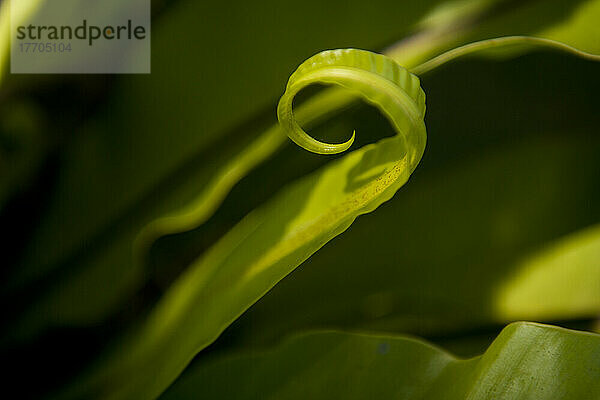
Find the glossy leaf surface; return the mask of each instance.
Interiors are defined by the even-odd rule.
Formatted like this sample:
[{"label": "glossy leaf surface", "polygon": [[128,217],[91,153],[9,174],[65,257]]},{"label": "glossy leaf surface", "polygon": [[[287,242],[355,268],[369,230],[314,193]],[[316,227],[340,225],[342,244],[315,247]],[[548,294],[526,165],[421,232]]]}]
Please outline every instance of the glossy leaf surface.
[{"label": "glossy leaf surface", "polygon": [[252,355],[225,357],[189,371],[161,399],[194,399],[200,397],[238,399],[324,399],[333,398],[356,399],[373,398],[382,399],[419,399],[476,400],[499,399],[505,400],[544,399],[600,399],[600,336],[544,325],[516,323],[506,327],[482,356],[467,360],[460,360],[437,348],[412,338],[342,333],[314,333],[288,339],[274,349]]}]

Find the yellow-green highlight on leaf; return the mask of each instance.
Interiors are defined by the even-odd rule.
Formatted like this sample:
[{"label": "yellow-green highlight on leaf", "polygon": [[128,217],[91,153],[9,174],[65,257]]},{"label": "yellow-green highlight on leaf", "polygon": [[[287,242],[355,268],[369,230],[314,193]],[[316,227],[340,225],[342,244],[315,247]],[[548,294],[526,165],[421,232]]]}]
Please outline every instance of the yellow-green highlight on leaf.
[{"label": "yellow-green highlight on leaf", "polygon": [[560,21],[545,28],[535,35],[557,41],[563,42],[575,47],[584,52],[595,54],[600,53],[600,24],[598,23],[600,12],[600,0],[588,0],[583,2],[571,13],[565,16]]},{"label": "yellow-green highlight on leaf", "polygon": [[569,318],[575,309],[580,314],[587,312],[590,317],[600,314],[600,251],[600,224],[583,231],[570,235],[522,262],[515,275],[511,277],[498,290],[495,299],[497,317],[503,320],[553,318],[551,319]]},{"label": "yellow-green highlight on leaf", "polygon": [[317,332],[296,336],[267,351],[217,357],[191,369],[162,396],[163,400],[181,400],[203,398],[221,398],[246,400],[339,399],[454,400],[575,400],[600,398],[600,335],[570,330],[552,326],[523,322],[511,324],[505,328],[482,356],[466,360],[459,359],[422,341],[406,337],[328,332]]},{"label": "yellow-green highlight on leaf", "polygon": [[33,14],[44,1],[45,0],[4,0],[0,5],[0,85],[1,87],[5,75],[8,71],[9,67],[11,39],[12,32],[10,31],[11,23],[11,11],[15,21],[26,21],[29,16]]}]

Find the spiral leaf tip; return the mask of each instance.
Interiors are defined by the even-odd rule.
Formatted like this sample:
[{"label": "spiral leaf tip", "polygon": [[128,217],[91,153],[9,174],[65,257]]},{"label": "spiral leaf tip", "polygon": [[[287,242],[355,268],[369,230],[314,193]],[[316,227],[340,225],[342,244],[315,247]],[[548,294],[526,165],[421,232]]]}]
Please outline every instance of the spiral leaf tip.
[{"label": "spiral leaf tip", "polygon": [[377,107],[389,119],[397,133],[404,137],[409,135],[410,126],[421,125],[425,107],[425,96],[420,87],[418,78],[403,68],[390,58],[383,55],[356,49],[341,49],[324,51],[310,58],[300,65],[290,78],[285,91],[279,102],[277,113],[280,124],[289,138],[304,149],[319,154],[337,154],[348,150],[354,142],[356,134],[355,129],[350,139],[343,143],[335,144],[322,142],[315,139],[305,132],[295,119],[292,109],[293,99],[302,89],[312,84],[334,84],[347,89],[359,95],[369,103]]}]

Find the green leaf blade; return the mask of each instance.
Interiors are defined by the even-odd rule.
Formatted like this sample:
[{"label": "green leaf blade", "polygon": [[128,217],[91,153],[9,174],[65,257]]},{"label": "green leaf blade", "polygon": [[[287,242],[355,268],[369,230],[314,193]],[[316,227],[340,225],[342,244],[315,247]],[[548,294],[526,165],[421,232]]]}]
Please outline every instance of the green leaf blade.
[{"label": "green leaf blade", "polygon": [[543,399],[595,399],[600,397],[600,335],[568,330],[548,325],[520,322],[507,326],[482,356],[467,360],[461,360],[422,341],[400,336],[367,335],[350,333],[318,332],[296,336],[268,351],[247,355],[240,354],[220,357],[194,367],[160,398],[165,400],[223,396],[229,399],[297,399],[315,398],[434,400]]},{"label": "green leaf blade", "polygon": [[[133,341],[124,345],[128,355],[118,354],[92,381],[91,387],[83,390],[94,393],[102,391],[106,398],[123,399],[135,396],[139,398],[152,398],[161,393],[177,376],[197,352],[209,344],[244,311],[278,282],[331,239],[347,229],[359,215],[370,212],[389,199],[408,180],[423,152],[425,139],[424,116],[424,94],[414,87],[417,78],[404,71],[404,77],[396,82],[404,86],[394,86],[387,89],[405,96],[405,88],[414,95],[422,107],[411,111],[420,119],[415,121],[407,117],[401,103],[386,103],[398,130],[398,135],[361,148],[334,161],[315,173],[291,185],[268,203],[250,214],[183,274],[160,302],[147,322],[135,336]],[[372,94],[375,88],[364,86]],[[372,95],[371,101],[381,101]],[[96,385],[107,386],[100,390]],[[386,79],[384,85],[392,85]]]}]

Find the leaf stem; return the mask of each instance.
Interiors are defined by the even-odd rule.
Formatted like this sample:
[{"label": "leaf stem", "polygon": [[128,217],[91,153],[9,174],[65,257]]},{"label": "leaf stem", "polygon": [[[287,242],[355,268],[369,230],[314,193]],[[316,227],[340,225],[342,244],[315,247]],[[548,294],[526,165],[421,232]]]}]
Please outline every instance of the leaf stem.
[{"label": "leaf stem", "polygon": [[471,43],[455,48],[433,58],[409,70],[413,73],[420,76],[435,69],[444,64],[460,57],[484,50],[521,45],[547,47],[566,52],[589,60],[600,61],[600,56],[585,52],[563,43],[554,40],[529,36],[508,36],[483,40]]}]

